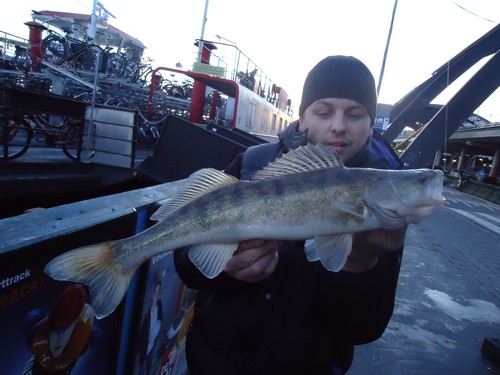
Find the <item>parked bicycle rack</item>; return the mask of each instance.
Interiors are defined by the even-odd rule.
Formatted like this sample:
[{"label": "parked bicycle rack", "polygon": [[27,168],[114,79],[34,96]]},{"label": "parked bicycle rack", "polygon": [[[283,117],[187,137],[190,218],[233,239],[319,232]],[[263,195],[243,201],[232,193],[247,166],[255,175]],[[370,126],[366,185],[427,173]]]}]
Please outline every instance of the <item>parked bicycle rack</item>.
[{"label": "parked bicycle rack", "polygon": [[97,91],[101,90],[100,87],[95,84],[82,79],[76,75],[71,73],[66,69],[63,68],[59,66],[48,62],[49,61],[42,60],[41,63],[46,66],[69,78],[74,80],[81,84],[93,89],[95,88]]}]

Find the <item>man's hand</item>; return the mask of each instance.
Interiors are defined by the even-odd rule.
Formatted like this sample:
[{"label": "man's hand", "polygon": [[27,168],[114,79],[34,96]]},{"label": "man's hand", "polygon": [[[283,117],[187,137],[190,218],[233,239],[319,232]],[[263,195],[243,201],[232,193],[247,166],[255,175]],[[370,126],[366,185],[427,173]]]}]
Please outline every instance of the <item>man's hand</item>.
[{"label": "man's hand", "polygon": [[343,270],[351,272],[359,272],[368,271],[376,265],[380,256],[390,252],[397,251],[403,246],[406,234],[407,226],[403,227],[405,228],[393,231],[389,231],[382,229],[378,229],[370,231],[360,232],[353,235],[353,244],[351,253],[348,258]]},{"label": "man's hand", "polygon": [[255,282],[262,281],[273,273],[278,263],[278,255],[277,250],[282,241],[268,240],[270,241],[260,240],[249,240],[240,242],[240,243],[232,258],[228,262],[224,271],[229,275],[239,280],[249,282]]}]

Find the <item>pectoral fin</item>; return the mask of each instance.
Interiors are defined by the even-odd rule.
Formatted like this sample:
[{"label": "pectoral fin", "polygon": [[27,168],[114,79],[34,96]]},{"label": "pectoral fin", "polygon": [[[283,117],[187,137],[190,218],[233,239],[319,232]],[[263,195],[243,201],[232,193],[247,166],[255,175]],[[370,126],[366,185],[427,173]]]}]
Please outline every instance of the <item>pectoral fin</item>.
[{"label": "pectoral fin", "polygon": [[224,269],[227,263],[232,256],[234,252],[238,247],[238,243],[234,243],[232,244],[209,244],[195,245],[190,248],[188,254],[190,259],[205,277],[212,279],[219,275]]},{"label": "pectoral fin", "polygon": [[342,211],[348,213],[352,215],[360,222],[364,220],[365,218],[363,214],[363,205],[360,203],[353,205],[348,204],[336,201],[335,201],[331,203],[333,204],[333,206]]},{"label": "pectoral fin", "polygon": [[306,255],[309,261],[313,261],[320,260],[324,267],[330,271],[337,272],[343,268],[352,249],[352,235],[344,233],[345,234],[338,234],[327,236],[319,236],[311,240],[307,240],[305,244],[305,249]]},{"label": "pectoral fin", "polygon": [[393,210],[385,208],[372,202],[367,201],[366,203],[368,207],[373,213],[377,219],[383,229],[391,231],[401,229],[406,223],[403,217]]}]

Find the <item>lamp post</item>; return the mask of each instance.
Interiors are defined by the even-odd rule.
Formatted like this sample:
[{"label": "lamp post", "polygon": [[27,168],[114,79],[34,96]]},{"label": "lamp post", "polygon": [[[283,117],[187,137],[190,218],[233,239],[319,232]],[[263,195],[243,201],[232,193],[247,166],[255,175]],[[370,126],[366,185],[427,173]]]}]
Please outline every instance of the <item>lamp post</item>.
[{"label": "lamp post", "polygon": [[104,7],[102,3],[97,0],[93,0],[93,3],[90,23],[89,32],[89,37],[95,40],[97,25],[101,28],[107,28],[107,20],[109,16],[116,18],[113,14]]},{"label": "lamp post", "polygon": [[200,64],[202,59],[202,54],[204,37],[205,25],[206,25],[208,8],[209,0],[206,0],[205,5],[204,13],[202,23],[201,33],[200,38],[200,42],[198,46],[198,58],[197,60]]},{"label": "lamp post", "polygon": [[387,57],[393,26],[394,20],[397,7],[397,0],[395,0],[391,20],[388,36],[384,53],[380,76],[379,77],[379,81],[377,87],[377,95],[381,94],[380,93],[381,86],[384,73],[385,69],[385,65]]},{"label": "lamp post", "polygon": [[[194,123],[198,123],[202,121],[203,117],[203,110],[204,106],[206,85],[198,80],[195,79],[193,83],[193,88],[192,92],[189,116],[189,120]],[[200,39],[197,41],[198,53],[197,63],[209,64],[211,51],[212,49],[217,48],[212,43],[208,43],[206,49],[204,49],[204,33],[207,16],[208,6],[209,0],[206,0],[202,24]]]},{"label": "lamp post", "polygon": [[97,6],[98,0],[93,0],[93,4],[92,9],[90,24],[89,33],[89,37],[93,39],[95,38],[96,30],[97,16],[96,11],[97,13]]}]

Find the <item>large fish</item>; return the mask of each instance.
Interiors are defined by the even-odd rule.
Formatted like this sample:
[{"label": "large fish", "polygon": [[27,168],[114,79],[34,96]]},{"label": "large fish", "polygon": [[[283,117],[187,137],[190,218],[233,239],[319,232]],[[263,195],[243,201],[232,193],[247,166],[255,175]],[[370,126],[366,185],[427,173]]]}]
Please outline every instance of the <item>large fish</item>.
[{"label": "large fish", "polygon": [[380,228],[395,230],[411,223],[417,223],[430,214],[433,209],[444,202],[442,195],[443,175],[441,171],[424,169],[394,171],[363,168],[345,168],[340,158],[336,153],[321,145],[308,145],[290,152],[256,173],[250,181],[242,181],[215,169],[202,169],[191,175],[177,195],[158,209],[150,219],[160,221],[146,230],[131,237],[76,249],[63,254],[50,261],[45,268],[46,273],[56,280],[68,280],[88,285],[96,317],[103,318],[113,312],[123,298],[135,270],[153,255],[190,245],[189,258],[206,277],[213,278],[220,274],[242,240],[255,239],[306,240],[306,253],[310,261],[320,260],[326,269],[336,271],[342,268],[351,249],[352,233]]}]

